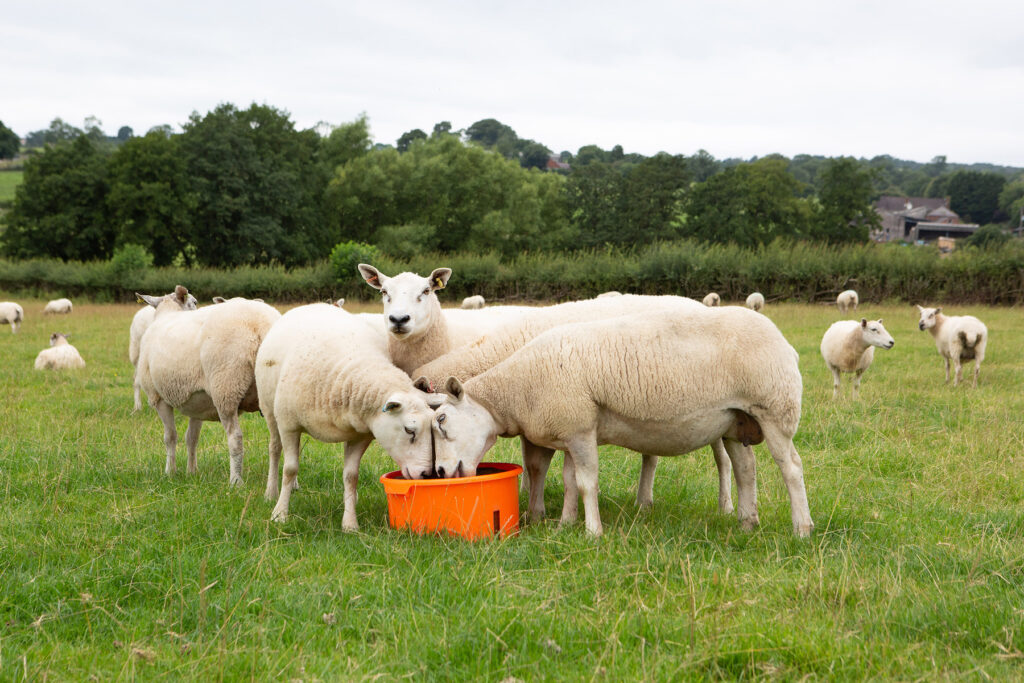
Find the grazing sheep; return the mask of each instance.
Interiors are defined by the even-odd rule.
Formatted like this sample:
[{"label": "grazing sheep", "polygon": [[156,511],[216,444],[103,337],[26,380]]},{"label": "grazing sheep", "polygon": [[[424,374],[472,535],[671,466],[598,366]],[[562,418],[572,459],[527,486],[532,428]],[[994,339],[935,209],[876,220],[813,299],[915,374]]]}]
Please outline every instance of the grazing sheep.
[{"label": "grazing sheep", "polygon": [[[174,297],[173,293],[160,297],[136,294],[139,302],[147,304],[136,312],[130,325],[129,338],[129,359],[133,366],[133,376],[134,412],[141,410],[141,388],[138,382],[138,375],[137,370],[141,340],[144,334],[155,318],[156,308],[162,300],[170,300]],[[197,299],[192,295],[188,293],[184,305],[184,310],[195,310],[197,306]]]},{"label": "grazing sheep", "polygon": [[845,314],[849,311],[854,311],[858,308],[859,300],[858,293],[854,290],[845,290],[838,295],[836,302],[840,313]]},{"label": "grazing sheep", "polygon": [[765,440],[788,489],[794,533],[806,537],[813,528],[803,480],[802,464],[792,440],[799,423],[802,387],[797,354],[769,319],[737,307],[694,308],[681,306],[669,315],[667,309],[606,320],[560,326],[541,334],[499,364],[463,384],[453,376],[445,382],[449,400],[437,409],[433,422],[437,476],[471,475],[498,436],[521,436],[542,447],[565,450],[574,463],[577,485],[583,499],[587,531],[598,536],[603,532],[598,509],[598,444],[611,444],[660,456],[678,455],[724,438],[737,478],[739,520],[745,529],[758,525],[754,455],[748,444]]},{"label": "grazing sheep", "polygon": [[11,324],[12,333],[17,333],[19,327],[24,318],[24,312],[21,306],[14,302],[5,301],[7,302],[0,302],[0,324]]},{"label": "grazing sheep", "polygon": [[189,474],[196,471],[195,451],[203,421],[220,421],[226,431],[230,458],[230,485],[242,484],[243,440],[238,418],[239,411],[252,412],[258,409],[254,370],[257,351],[264,336],[281,313],[265,303],[238,298],[192,311],[184,311],[189,291],[179,285],[170,299],[157,298],[155,318],[143,337],[137,370],[139,384],[163,422],[166,453],[166,474],[173,474],[176,469],[175,455],[177,438],[174,416],[175,408],[190,419],[186,438]]},{"label": "grazing sheep", "polygon": [[890,350],[896,342],[882,324],[882,319],[873,322],[863,318],[859,323],[854,320],[839,321],[831,325],[823,336],[820,346],[821,353],[833,376],[834,391],[833,399],[839,398],[840,372],[854,372],[852,396],[855,400],[858,396],[861,375],[873,364],[874,346]]},{"label": "grazing sheep", "polygon": [[85,362],[76,348],[67,341],[70,335],[59,333],[52,333],[50,339],[50,347],[40,351],[35,360],[34,366],[36,370],[50,370],[79,369],[85,367]]},{"label": "grazing sheep", "polygon": [[463,299],[461,306],[462,309],[467,309],[472,310],[485,308],[485,298],[481,295],[473,295]]},{"label": "grazing sheep", "polygon": [[981,364],[984,358],[988,335],[987,327],[974,316],[947,316],[941,313],[942,308],[925,308],[917,305],[920,312],[919,329],[929,331],[935,340],[936,346],[945,363],[946,383],[950,378],[950,360],[955,368],[954,386],[958,385],[962,378],[962,368],[961,361],[974,359],[975,363],[972,385],[976,388]]},{"label": "grazing sheep", "polygon": [[48,302],[44,308],[43,314],[71,314],[73,306],[71,301],[65,298],[53,300]]},{"label": "grazing sheep", "polygon": [[[268,500],[279,497],[271,517],[276,521],[287,520],[291,493],[298,471],[301,433],[307,433],[317,440],[331,443],[344,442],[344,529],[357,530],[356,502],[359,461],[371,441],[376,438],[408,478],[422,478],[433,474],[431,420],[433,414],[425,394],[414,388],[411,379],[389,361],[385,339],[359,317],[325,304],[313,304],[290,310],[270,329],[256,357],[256,381],[260,407],[270,431],[270,458],[266,495]],[[284,482],[280,480],[280,453],[284,450]]]},{"label": "grazing sheep", "polygon": [[623,296],[621,292],[615,290],[611,290],[598,295],[594,298],[607,298]]},{"label": "grazing sheep", "polygon": [[712,307],[719,306],[721,302],[720,296],[715,292],[710,292],[704,297],[702,301],[705,306]]},{"label": "grazing sheep", "polygon": [[746,307],[752,310],[759,312],[764,308],[765,302],[764,296],[758,292],[754,292],[747,297],[746,302]]}]

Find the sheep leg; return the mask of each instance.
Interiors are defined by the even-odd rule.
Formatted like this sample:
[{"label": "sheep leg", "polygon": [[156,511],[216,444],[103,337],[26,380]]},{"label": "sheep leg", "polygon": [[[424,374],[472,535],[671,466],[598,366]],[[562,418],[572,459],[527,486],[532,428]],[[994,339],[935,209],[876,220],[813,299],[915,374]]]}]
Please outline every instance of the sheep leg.
[{"label": "sheep leg", "polygon": [[186,445],[188,457],[187,464],[187,473],[192,474],[197,474],[197,446],[203,422],[202,420],[190,417],[186,433]]},{"label": "sheep leg", "polygon": [[852,398],[857,401],[859,394],[859,389],[861,380],[864,370],[856,370],[852,382]]},{"label": "sheep leg", "polygon": [[172,476],[176,471],[176,459],[177,431],[174,418],[174,413],[173,408],[163,400],[159,400],[154,406],[164,426],[164,442],[166,453],[165,473]]},{"label": "sheep leg", "polygon": [[977,388],[978,379],[980,371],[980,367],[982,356],[976,354],[974,371],[973,378],[973,388]]},{"label": "sheep leg", "polygon": [[288,519],[290,500],[294,481],[297,476],[299,465],[300,443],[301,432],[295,431],[281,434],[281,439],[284,455],[283,478],[277,503],[272,511],[271,520],[277,522],[284,522]]},{"label": "sheep leg", "polygon": [[362,440],[345,442],[344,451],[344,466],[343,473],[344,495],[343,529],[347,531],[355,531],[359,529],[356,512],[358,475],[361,459],[373,438],[366,438]]},{"label": "sheep leg", "polygon": [[833,400],[837,400],[839,398],[840,392],[841,374],[839,368],[835,366],[829,365],[831,371],[833,376],[833,388],[834,386]]},{"label": "sheep leg", "polygon": [[595,433],[591,432],[572,438],[568,444],[568,450],[573,462],[577,487],[583,502],[586,528],[589,534],[596,536],[601,536],[603,532],[598,503],[598,452]]},{"label": "sheep leg", "polygon": [[554,451],[550,449],[536,445],[524,438],[520,438],[523,461],[528,478],[529,492],[529,501],[528,508],[530,521],[538,522],[544,518],[546,512],[543,493],[546,476]]},{"label": "sheep leg", "polygon": [[959,354],[959,351],[956,351],[956,355],[954,355],[953,360],[954,369],[955,373],[954,377],[953,386],[958,386],[962,379],[962,365]]},{"label": "sheep leg", "polygon": [[723,447],[728,453],[737,483],[737,492],[738,504],[737,517],[743,530],[750,531],[757,527],[759,523],[757,504],[756,459],[752,448],[734,440],[726,440]]},{"label": "sheep leg", "polygon": [[265,411],[264,416],[269,430],[268,459],[268,468],[267,483],[265,493],[265,499],[271,501],[278,497],[280,489],[280,462],[282,447],[281,437],[276,419],[272,413]]},{"label": "sheep leg", "polygon": [[137,369],[133,374],[134,407],[133,412],[137,412],[141,410],[142,406],[141,399],[141,386],[138,380],[137,373]]},{"label": "sheep leg", "polygon": [[950,362],[949,358],[945,358],[945,382],[948,384],[950,380]]},{"label": "sheep leg", "polygon": [[712,442],[711,446],[719,475],[719,491],[718,504],[720,513],[728,515],[734,512],[731,493],[731,482],[732,466],[730,460],[730,456],[727,452],[726,447],[721,439]]},{"label": "sheep leg", "polygon": [[637,492],[636,501],[637,506],[642,507],[649,507],[653,505],[653,488],[655,473],[658,462],[658,457],[653,455],[642,454],[641,469]]},{"label": "sheep leg", "polygon": [[563,503],[562,514],[560,520],[560,525],[568,525],[575,524],[578,519],[578,509],[579,491],[577,485],[574,462],[571,454],[567,451],[563,451]]},{"label": "sheep leg", "polygon": [[814,527],[810,514],[803,476],[802,462],[792,441],[792,434],[785,433],[769,421],[763,420],[761,424],[769,451],[779,468],[788,491],[791,505],[791,515],[794,532],[798,537],[808,537]]},{"label": "sheep leg", "polygon": [[237,411],[230,413],[220,413],[220,420],[227,434],[230,462],[230,471],[229,486],[243,485],[242,470],[244,453],[242,432]]}]

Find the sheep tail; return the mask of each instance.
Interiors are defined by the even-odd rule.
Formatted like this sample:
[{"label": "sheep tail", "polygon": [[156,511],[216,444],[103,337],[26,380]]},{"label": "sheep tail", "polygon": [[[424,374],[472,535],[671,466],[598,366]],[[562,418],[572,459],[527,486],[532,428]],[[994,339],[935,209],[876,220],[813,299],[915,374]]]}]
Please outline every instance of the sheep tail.
[{"label": "sheep tail", "polygon": [[973,342],[968,340],[967,335],[965,331],[961,330],[958,334],[964,348],[967,349],[973,349],[976,345],[980,339],[981,334],[975,333]]}]

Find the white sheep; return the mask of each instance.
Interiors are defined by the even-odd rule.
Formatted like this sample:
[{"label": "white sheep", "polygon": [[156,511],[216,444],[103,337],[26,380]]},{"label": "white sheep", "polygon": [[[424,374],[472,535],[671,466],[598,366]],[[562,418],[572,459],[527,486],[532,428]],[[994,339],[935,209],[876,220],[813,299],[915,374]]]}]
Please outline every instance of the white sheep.
[{"label": "white sheep", "polygon": [[857,398],[862,374],[872,365],[875,347],[890,349],[894,346],[895,341],[882,324],[882,319],[873,322],[863,318],[860,322],[853,320],[844,320],[833,323],[824,334],[820,346],[820,350],[827,366],[832,371],[834,388],[833,400],[839,397],[839,392],[841,372],[854,373],[852,395]]},{"label": "white sheep", "polygon": [[664,457],[685,453],[724,437],[737,480],[739,521],[747,529],[758,525],[754,456],[749,444],[765,440],[788,489],[794,533],[806,537],[813,528],[803,480],[802,463],[792,441],[800,418],[802,386],[797,354],[770,320],[738,307],[680,307],[670,316],[663,310],[593,322],[565,325],[546,331],[493,368],[463,383],[451,376],[444,384],[449,400],[438,408],[433,421],[436,471],[439,476],[471,475],[498,436],[523,436],[539,446],[566,451],[574,463],[577,485],[583,500],[587,530],[596,535],[603,533],[598,508],[598,444],[611,444]]},{"label": "white sheep", "polygon": [[60,333],[52,333],[50,339],[50,347],[40,351],[35,360],[34,366],[36,370],[56,370],[84,368],[86,364],[77,349],[68,342],[69,335]]},{"label": "white sheep", "polygon": [[755,292],[746,297],[746,307],[752,310],[760,312],[764,308],[765,302],[764,296],[759,292]]},{"label": "white sheep", "polygon": [[[136,294],[139,303],[147,304],[134,314],[129,331],[129,359],[133,366],[133,379],[134,411],[138,411],[142,408],[141,397],[141,388],[138,382],[137,370],[141,340],[143,335],[155,318],[156,308],[162,300],[174,298],[174,293],[160,297]],[[195,310],[197,306],[197,299],[192,295],[188,293],[184,306],[184,310]]]},{"label": "white sheep", "polygon": [[950,360],[955,368],[954,386],[958,385],[962,378],[962,361],[974,359],[975,363],[972,385],[976,388],[981,364],[984,358],[988,335],[987,327],[975,316],[947,316],[941,312],[942,308],[925,308],[917,305],[920,312],[919,329],[929,331],[933,337],[940,355],[944,358],[946,383],[950,381]]},{"label": "white sheep", "polygon": [[621,292],[615,290],[611,290],[598,295],[594,298],[607,298],[623,296]]},{"label": "white sheep", "polygon": [[238,412],[255,412],[258,407],[254,370],[256,353],[263,338],[281,313],[265,303],[238,298],[192,311],[184,310],[189,292],[179,285],[170,299],[159,298],[154,320],[142,337],[137,371],[139,384],[164,425],[164,442],[167,454],[165,472],[172,475],[176,469],[175,455],[177,440],[174,413],[175,408],[189,419],[186,441],[189,473],[196,472],[196,447],[203,421],[220,421],[226,431],[230,458],[230,485],[242,484],[243,441]]},{"label": "white sheep", "polygon": [[485,298],[481,295],[473,295],[463,299],[461,306],[461,308],[471,310],[484,308],[485,304]]},{"label": "white sheep", "polygon": [[66,298],[61,298],[55,300],[49,301],[44,308],[43,314],[68,314],[72,313],[73,306],[71,301]]},{"label": "white sheep", "polygon": [[719,306],[721,302],[720,295],[715,292],[710,292],[703,298],[702,303],[706,306],[710,307]]},{"label": "white sheep", "polygon": [[849,311],[856,311],[859,303],[859,298],[857,292],[851,289],[852,290],[845,290],[838,295],[836,301],[839,312],[845,314]]},{"label": "white sheep", "polygon": [[[682,297],[662,296],[620,295],[612,298],[600,298],[566,303],[535,309],[492,330],[470,344],[456,349],[414,370],[411,376],[425,379],[428,387],[441,386],[447,377],[455,376],[465,380],[485,372],[545,331],[566,323],[592,321],[657,309],[667,306],[674,310],[680,307],[703,308],[696,301]],[[543,486],[554,451],[531,443],[525,438],[521,440],[522,455],[527,474],[525,478],[529,488],[529,510],[532,519],[537,520],[545,515]],[[730,477],[731,468],[728,456],[720,440],[711,444],[719,474],[719,508],[725,514],[733,512]],[[646,506],[653,504],[653,483],[657,460],[655,455],[643,454],[640,481],[637,494],[637,505]],[[577,497],[571,459],[563,467],[564,496],[563,517],[574,517]]]},{"label": "white sheep", "polygon": [[344,306],[345,302],[345,298],[339,298],[330,304],[338,308],[342,308]]},{"label": "white sheep", "polygon": [[[313,304],[289,310],[269,331],[256,357],[256,381],[260,406],[270,432],[270,458],[266,495],[268,500],[279,497],[271,517],[276,521],[287,520],[291,494],[298,471],[301,433],[307,433],[317,440],[331,443],[344,442],[344,529],[357,530],[356,501],[359,461],[373,438],[377,439],[408,478],[422,478],[433,474],[431,420],[433,412],[424,393],[414,388],[410,377],[390,363],[384,338],[356,315],[326,304]],[[282,446],[284,453],[284,479],[281,483],[279,463]]]},{"label": "white sheep", "polygon": [[12,333],[17,333],[18,329],[24,318],[24,312],[22,307],[14,302],[6,301],[0,303],[0,324],[10,324]]}]

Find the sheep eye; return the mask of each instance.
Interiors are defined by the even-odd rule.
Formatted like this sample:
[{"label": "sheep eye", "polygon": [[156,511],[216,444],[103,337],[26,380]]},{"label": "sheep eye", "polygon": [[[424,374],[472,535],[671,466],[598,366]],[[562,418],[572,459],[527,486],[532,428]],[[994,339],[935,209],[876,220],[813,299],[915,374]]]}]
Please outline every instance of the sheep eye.
[{"label": "sheep eye", "polygon": [[405,432],[410,435],[415,435],[415,429],[408,427],[404,427]]},{"label": "sheep eye", "polygon": [[446,415],[445,414],[441,414],[436,417],[436,421],[439,425],[440,424],[444,423],[446,419]]},{"label": "sheep eye", "polygon": [[422,295],[429,295],[429,288],[423,290]]}]

